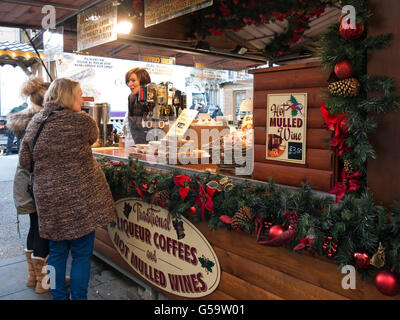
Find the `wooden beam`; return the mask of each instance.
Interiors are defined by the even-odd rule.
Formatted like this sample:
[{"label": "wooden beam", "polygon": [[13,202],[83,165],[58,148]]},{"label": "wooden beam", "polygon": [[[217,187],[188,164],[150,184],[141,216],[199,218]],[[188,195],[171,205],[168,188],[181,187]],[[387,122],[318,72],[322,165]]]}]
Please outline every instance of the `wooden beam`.
[{"label": "wooden beam", "polygon": [[123,43],[133,45],[139,45],[143,47],[157,47],[160,49],[165,49],[173,51],[180,53],[184,53],[194,55],[202,55],[225,58],[228,58],[232,60],[242,60],[255,62],[260,63],[266,63],[265,57],[258,56],[252,55],[240,55],[228,52],[219,51],[213,50],[207,50],[188,47],[179,44],[175,44],[170,41],[162,41],[145,37],[140,37],[133,35],[119,35],[117,41]]},{"label": "wooden beam", "polygon": [[110,51],[105,55],[108,57],[112,57],[116,54],[120,52],[129,47],[131,46],[127,44],[124,44]]},{"label": "wooden beam", "polygon": [[2,2],[15,4],[20,5],[26,5],[30,6],[43,7],[47,5],[50,5],[56,8],[72,11],[79,11],[80,7],[75,6],[66,4],[63,4],[51,2],[52,3],[42,1],[28,0],[2,0]]}]

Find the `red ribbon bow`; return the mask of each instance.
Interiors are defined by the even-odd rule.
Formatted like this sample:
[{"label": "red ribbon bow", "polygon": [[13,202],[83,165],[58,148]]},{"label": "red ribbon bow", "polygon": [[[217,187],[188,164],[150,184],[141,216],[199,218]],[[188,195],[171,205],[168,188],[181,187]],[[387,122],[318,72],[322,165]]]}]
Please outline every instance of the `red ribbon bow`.
[{"label": "red ribbon bow", "polygon": [[308,237],[300,239],[300,243],[295,247],[293,249],[294,251],[301,250],[307,248],[307,249],[314,257],[315,253],[312,248],[312,243],[313,239],[312,239]]},{"label": "red ribbon bow", "polygon": [[331,142],[332,150],[341,156],[346,152],[351,151],[351,148],[345,146],[345,142],[349,134],[348,126],[347,121],[347,113],[342,113],[336,116],[331,114],[329,110],[327,109],[325,104],[321,104],[321,113],[325,121],[325,125],[327,129],[334,132],[334,136],[332,137]]},{"label": "red ribbon bow", "polygon": [[213,201],[212,198],[216,190],[217,189],[212,189],[207,186],[205,190],[203,186],[200,182],[199,185],[200,194],[196,197],[195,202],[201,209],[202,219],[204,219],[205,214],[204,210],[206,209],[209,211],[214,213]]},{"label": "red ribbon bow", "polygon": [[182,175],[177,175],[174,179],[174,181],[175,185],[179,186],[179,193],[181,197],[182,200],[186,200],[185,199],[188,194],[190,189],[189,188],[188,184],[192,179],[185,175],[181,174]]},{"label": "red ribbon bow", "polygon": [[350,174],[344,169],[343,170],[341,176],[341,181],[336,183],[335,187],[330,191],[329,192],[329,193],[334,194],[336,194],[336,202],[342,199],[347,192],[353,192],[357,190],[360,186],[360,182],[359,179],[362,175],[362,173],[358,171]]}]

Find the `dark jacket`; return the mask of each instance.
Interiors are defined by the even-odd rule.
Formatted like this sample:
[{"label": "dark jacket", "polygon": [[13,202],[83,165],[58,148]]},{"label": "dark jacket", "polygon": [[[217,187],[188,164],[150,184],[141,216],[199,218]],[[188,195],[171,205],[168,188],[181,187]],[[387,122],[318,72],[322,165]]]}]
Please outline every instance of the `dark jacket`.
[{"label": "dark jacket", "polygon": [[130,94],[128,98],[128,122],[129,130],[134,140],[135,144],[147,144],[146,137],[148,130],[147,128],[144,128],[142,123],[145,110],[137,100],[137,95]]},{"label": "dark jacket", "polygon": [[[92,232],[97,228],[105,226],[116,218],[116,212],[112,195],[108,184],[98,162],[93,157],[91,146],[98,138],[99,130],[94,120],[84,112],[78,113],[68,109],[62,109],[48,118],[38,139],[33,152],[35,178],[33,187],[39,219],[39,229],[41,237],[55,241],[77,239]],[[29,123],[23,140],[19,159],[19,163],[22,168],[29,169],[30,165],[29,148],[43,118],[52,110],[57,109],[55,105],[47,104],[42,111],[35,115]]]}]

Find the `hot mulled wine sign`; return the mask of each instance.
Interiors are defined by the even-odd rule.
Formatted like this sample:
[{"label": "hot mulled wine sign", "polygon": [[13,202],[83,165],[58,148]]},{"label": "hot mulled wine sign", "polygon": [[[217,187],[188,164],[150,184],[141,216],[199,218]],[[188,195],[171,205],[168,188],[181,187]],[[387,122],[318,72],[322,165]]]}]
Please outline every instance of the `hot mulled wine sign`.
[{"label": "hot mulled wine sign", "polygon": [[154,286],[173,294],[180,296],[192,298],[202,297],[210,294],[218,287],[221,272],[217,256],[209,243],[201,233],[185,218],[181,217],[179,221],[172,219],[168,211],[161,207],[149,204],[137,198],[126,198],[118,200],[115,204],[117,211],[117,220],[109,225],[108,231],[116,249],[122,257],[137,273]]},{"label": "hot mulled wine sign", "polygon": [[305,164],[306,159],[306,136],[307,114],[307,93],[301,93],[289,94],[267,94],[267,103],[266,138],[267,142],[266,155],[266,159],[296,163]]}]

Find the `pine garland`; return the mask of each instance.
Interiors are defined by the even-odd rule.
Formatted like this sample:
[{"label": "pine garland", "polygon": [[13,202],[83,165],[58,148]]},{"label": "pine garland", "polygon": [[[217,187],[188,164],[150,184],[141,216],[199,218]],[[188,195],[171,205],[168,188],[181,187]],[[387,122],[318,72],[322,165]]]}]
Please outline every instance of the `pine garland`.
[{"label": "pine garland", "polygon": [[[298,216],[296,237],[285,246],[289,249],[293,249],[303,238],[310,238],[312,242],[312,251],[319,255],[333,259],[339,266],[354,265],[353,252],[366,252],[370,257],[377,252],[380,242],[385,249],[386,261],[384,268],[400,272],[400,208],[391,211],[381,206],[374,205],[372,193],[363,193],[359,198],[353,197],[346,197],[340,202],[335,202],[332,198],[323,196],[314,196],[310,186],[306,184],[297,192],[291,192],[284,188],[277,185],[271,180],[263,186],[253,186],[248,183],[234,184],[232,189],[228,191],[218,188],[212,197],[213,205],[213,212],[206,208],[204,218],[196,200],[200,192],[200,184],[204,187],[212,183],[221,185],[222,176],[209,173],[199,175],[187,176],[189,191],[184,200],[179,192],[180,186],[174,183],[174,178],[182,174],[175,170],[165,173],[148,173],[139,161],[129,158],[128,163],[98,159],[112,192],[115,197],[122,196],[142,197],[143,201],[151,203],[155,192],[168,191],[169,197],[166,201],[166,207],[173,218],[187,217],[195,223],[203,220],[208,222],[209,227],[213,230],[223,227],[231,228],[219,218],[223,216],[232,217],[244,207],[248,207],[253,217],[260,217],[271,225],[283,225],[287,228],[290,222],[282,216],[284,211],[296,211]],[[329,237],[337,245],[337,253],[329,257],[327,251],[322,247]],[[254,235],[256,219],[250,219],[241,225],[240,230]],[[372,266],[365,270],[359,270],[363,278],[367,278],[373,275],[378,269]],[[136,186],[144,185],[151,186],[145,190],[138,187],[141,192],[134,188],[128,191],[128,181],[135,181]],[[191,207],[197,208],[195,218],[190,212]],[[264,237],[268,237],[269,233],[265,232]]]},{"label": "pine garland", "polygon": [[[376,154],[369,140],[369,136],[377,127],[374,115],[389,112],[400,108],[398,101],[400,96],[396,91],[395,81],[387,77],[367,74],[367,51],[372,50],[383,49],[389,47],[391,39],[391,34],[385,34],[374,36],[367,36],[365,30],[362,36],[354,40],[347,40],[339,33],[340,22],[330,26],[326,33],[322,35],[318,43],[316,53],[321,58],[324,68],[332,72],[337,64],[345,60],[349,61],[355,77],[361,83],[361,91],[356,97],[339,96],[327,93],[328,97],[326,106],[332,115],[346,114],[351,135],[345,140],[345,147],[350,150],[339,155],[340,162],[351,162],[354,172],[361,172],[360,185],[357,191],[350,193],[359,198],[367,190],[366,178],[367,170],[367,160],[376,158]],[[367,24],[371,14],[368,8],[366,0],[348,0],[345,5],[353,5],[356,11],[357,24]],[[374,96],[369,95],[374,91]]]}]

